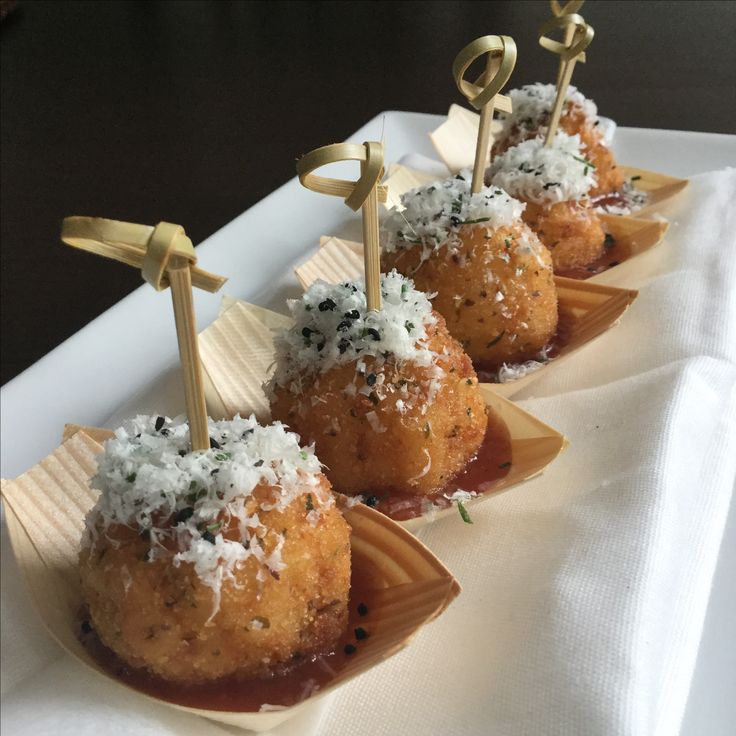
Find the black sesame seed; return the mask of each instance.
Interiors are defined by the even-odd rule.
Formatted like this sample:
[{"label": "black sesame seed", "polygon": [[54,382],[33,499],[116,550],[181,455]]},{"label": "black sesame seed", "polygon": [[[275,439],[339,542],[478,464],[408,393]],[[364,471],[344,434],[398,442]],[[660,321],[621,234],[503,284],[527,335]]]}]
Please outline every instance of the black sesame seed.
[{"label": "black sesame seed", "polygon": [[161,416],[158,416],[155,422],[155,430],[159,432],[162,428],[165,422],[165,418]]},{"label": "black sesame seed", "polygon": [[379,501],[378,497],[374,495],[371,495],[366,497],[364,503],[368,506],[374,508],[376,507]]},{"label": "black sesame seed", "polygon": [[254,467],[260,467],[264,464],[264,460],[262,459],[260,459],[254,462]]},{"label": "black sesame seed", "polygon": [[358,310],[351,310],[351,311],[344,313],[344,317],[348,319],[355,320],[359,319],[360,317]]},{"label": "black sesame seed", "polygon": [[219,442],[217,442],[214,438],[210,437],[210,447],[213,449],[221,449]]},{"label": "black sesame seed", "polygon": [[215,537],[210,531],[206,531],[202,534],[202,538],[206,541],[212,544],[215,544]]},{"label": "black sesame seed", "polygon": [[350,345],[350,341],[344,338],[339,341],[337,346],[340,353],[340,354],[344,354]]},{"label": "black sesame seed", "polygon": [[379,332],[379,331],[374,328],[367,328],[366,333],[370,336],[376,341],[380,341],[381,340],[381,336]]},{"label": "black sesame seed", "polygon": [[355,646],[351,644],[346,644],[344,648],[344,650],[345,654],[350,655],[354,654],[357,650]]},{"label": "black sesame seed", "polygon": [[375,385],[377,378],[375,374],[373,373],[369,373],[366,377],[366,383],[369,385],[367,386],[371,386]]},{"label": "black sesame seed", "polygon": [[304,337],[309,338],[313,331],[312,329],[308,327],[304,327],[301,333]]},{"label": "black sesame seed", "polygon": [[359,641],[364,640],[368,637],[368,632],[361,627],[357,627],[354,631],[356,639]]},{"label": "black sesame seed", "polygon": [[186,507],[179,510],[176,514],[174,518],[175,524],[186,522],[194,513],[194,509],[191,507]]},{"label": "black sesame seed", "polygon": [[351,322],[347,320],[342,320],[337,326],[337,331],[347,331],[349,330],[351,326]]},{"label": "black sesame seed", "polygon": [[320,303],[318,306],[319,311],[323,312],[328,311],[332,311],[337,307],[336,303],[332,299],[328,298]]},{"label": "black sesame seed", "polygon": [[358,606],[357,609],[359,616],[363,617],[367,615],[368,613],[368,608],[366,604],[361,602]]}]

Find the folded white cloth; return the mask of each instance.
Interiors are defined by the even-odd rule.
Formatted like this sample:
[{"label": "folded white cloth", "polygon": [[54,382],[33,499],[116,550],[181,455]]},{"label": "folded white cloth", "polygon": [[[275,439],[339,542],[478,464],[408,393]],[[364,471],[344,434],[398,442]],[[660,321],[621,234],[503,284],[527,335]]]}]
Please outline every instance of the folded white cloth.
[{"label": "folded white cloth", "polygon": [[[604,278],[642,291],[622,323],[529,387],[521,397],[526,408],[568,435],[572,446],[542,477],[473,508],[473,526],[451,517],[423,530],[419,535],[459,577],[465,591],[443,616],[425,629],[405,651],[336,692],[329,700],[273,733],[355,736],[362,734],[524,734],[669,736],[678,733],[694,665],[711,583],[736,472],[736,231],[736,170],[727,170],[694,177],[690,187],[665,212],[673,223],[665,243],[607,274]],[[9,733],[70,735],[110,733],[215,735],[236,732],[112,688],[61,653],[29,613],[30,606],[3,535],[3,724]]]},{"label": "folded white cloth", "polygon": [[609,273],[606,280],[641,290],[640,296],[619,325],[579,353],[557,371],[552,370],[521,394],[523,406],[568,435],[571,448],[538,480],[473,508],[473,527],[451,518],[422,530],[419,535],[458,577],[464,589],[457,601],[404,652],[337,693],[316,734],[449,734],[671,735],[678,734],[693,671],[712,580],[736,473],[736,173],[733,169],[694,177],[689,190],[667,209],[673,224],[664,244]]}]

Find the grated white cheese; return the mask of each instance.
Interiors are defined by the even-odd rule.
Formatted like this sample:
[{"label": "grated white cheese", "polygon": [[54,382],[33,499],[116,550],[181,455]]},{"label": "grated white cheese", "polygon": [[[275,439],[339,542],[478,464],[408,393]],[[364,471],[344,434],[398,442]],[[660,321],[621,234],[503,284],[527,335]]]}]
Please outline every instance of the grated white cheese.
[{"label": "grated white cheese", "polygon": [[[498,116],[504,127],[497,138],[504,143],[507,139],[512,145],[530,137],[539,135],[547,124],[556,96],[556,85],[550,84],[534,83],[509,92],[514,112]],[[594,125],[598,115],[597,107],[593,101],[586,98],[573,86],[569,86],[566,95],[566,106],[580,108],[590,125]]]},{"label": "grated white cheese", "polygon": [[443,494],[445,498],[453,502],[457,502],[459,501],[465,503],[480,495],[476,492],[472,491],[470,492],[462,490],[457,490],[451,494]]},{"label": "grated white cheese", "polygon": [[511,148],[494,159],[489,170],[492,184],[503,188],[513,196],[539,204],[547,204],[584,198],[596,183],[595,166],[586,158],[581,150],[579,136],[569,136],[559,130],[552,146],[546,148],[541,138],[527,140]]},{"label": "grated white cheese", "polygon": [[630,215],[641,209],[648,203],[649,195],[645,192],[636,188],[631,180],[627,180],[620,191],[613,194],[605,193],[593,199],[591,203],[594,209],[599,212],[615,215]]},{"label": "grated white cheese", "polygon": [[[361,282],[332,285],[320,280],[312,284],[302,298],[287,302],[295,324],[275,337],[276,370],[268,390],[276,386],[287,388],[293,393],[301,394],[303,382],[336,366],[355,363],[357,373],[365,374],[363,356],[376,358],[379,365],[389,357],[427,367],[434,365],[438,356],[429,349],[427,328],[437,323],[428,296],[414,288],[413,282],[395,271],[381,276],[382,310],[368,312],[364,288]],[[380,373],[372,376],[367,392],[362,388],[360,393],[380,393],[383,377]],[[353,383],[345,390],[353,394],[358,391]],[[442,370],[436,365],[437,377],[442,376]]]},{"label": "grated white cheese", "polygon": [[426,260],[431,254],[446,245],[451,247],[459,242],[457,232],[463,226],[481,225],[491,230],[517,223],[525,206],[496,186],[483,188],[479,193],[471,194],[470,173],[462,172],[455,177],[437,181],[408,191],[401,198],[403,209],[394,208],[382,224],[381,232],[383,249],[388,252],[419,246],[423,248],[422,260]]},{"label": "grated white cheese", "polygon": [[[258,511],[283,510],[300,497],[305,497],[305,515],[330,508],[334,503],[332,495],[321,486],[321,466],[311,447],[301,449],[298,436],[286,430],[280,421],[263,427],[253,418],[236,417],[230,421],[208,421],[212,448],[192,453],[188,424],[185,418],[138,416],[121,428],[106,442],[91,486],[102,493],[87,518],[88,540],[113,525],[125,525],[147,533],[152,547],[148,560],[170,557],[173,565],[190,564],[203,584],[211,588],[214,594],[214,609],[210,620],[218,610],[222,583],[235,580],[235,573],[249,557],[257,558],[265,577],[276,577],[285,566],[281,556],[285,538],[280,532],[274,548],[268,556],[257,540],[274,533],[261,523]],[[245,505],[260,484],[274,487],[273,497],[256,505],[256,512],[247,513]],[[236,521],[239,539],[226,539],[220,531],[227,526],[230,537],[233,529],[231,521]]]}]

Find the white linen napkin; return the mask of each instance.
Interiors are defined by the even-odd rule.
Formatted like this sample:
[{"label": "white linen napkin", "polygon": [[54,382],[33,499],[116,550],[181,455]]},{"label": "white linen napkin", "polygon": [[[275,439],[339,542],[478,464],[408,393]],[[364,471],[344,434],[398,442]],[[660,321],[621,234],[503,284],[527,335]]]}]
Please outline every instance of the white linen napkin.
[{"label": "white linen napkin", "polygon": [[[736,288],[736,170],[702,174],[664,211],[673,224],[664,243],[601,278],[642,292],[620,324],[520,394],[524,407],[568,435],[572,447],[540,478],[472,508],[473,526],[451,517],[425,529],[419,535],[457,575],[465,589],[457,601],[403,652],[336,692],[331,698],[273,732],[279,736],[388,734],[601,735],[669,736],[678,733],[691,679],[711,583],[736,472]],[[213,736],[238,732],[115,689],[63,654],[33,617],[3,530],[2,666],[3,724],[8,733],[61,736],[126,733]]]},{"label": "white linen napkin", "polygon": [[520,395],[524,407],[568,435],[569,450],[536,481],[473,508],[473,526],[452,518],[423,529],[419,535],[458,577],[464,589],[457,601],[404,652],[337,693],[315,734],[350,736],[381,734],[524,734],[668,736],[678,734],[696,658],[710,588],[736,473],[736,169],[695,176],[689,189],[667,208],[672,226],[664,244],[605,275],[606,281],[642,290],[621,324],[573,357],[561,371],[551,371]]}]

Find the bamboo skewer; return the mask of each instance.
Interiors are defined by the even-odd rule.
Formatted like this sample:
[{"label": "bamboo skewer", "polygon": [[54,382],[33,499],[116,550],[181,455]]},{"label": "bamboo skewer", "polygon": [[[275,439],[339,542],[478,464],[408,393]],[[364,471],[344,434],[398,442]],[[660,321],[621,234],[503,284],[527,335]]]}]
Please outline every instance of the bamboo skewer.
[{"label": "bamboo skewer", "polygon": [[[550,4],[552,11],[555,16],[564,16],[577,13],[584,4],[584,0],[570,0],[562,7],[557,0],[550,0]],[[569,46],[572,42],[575,32],[575,28],[574,24],[569,23],[565,26],[564,41],[565,45]],[[563,71],[563,66],[562,61],[560,61],[557,75],[556,86],[559,87],[561,82]],[[576,58],[577,63],[585,63],[585,52],[580,52]]]},{"label": "bamboo skewer", "polygon": [[210,449],[207,413],[201,367],[192,290],[193,283],[210,292],[216,292],[225,282],[224,278],[194,268],[197,259],[191,241],[180,226],[163,222],[153,228],[145,226],[96,218],[73,217],[64,219],[61,238],[66,244],[141,268],[143,276],[157,291],[170,286],[171,291],[191,441],[193,451]]},{"label": "bamboo skewer", "polygon": [[191,273],[188,260],[179,257],[173,257],[167,270],[171,291],[181,366],[184,382],[185,399],[189,421],[192,450],[205,450],[210,448],[206,403],[200,362],[195,312],[193,302]]},{"label": "bamboo skewer", "polygon": [[[369,311],[379,311],[381,307],[380,274],[380,253],[378,207],[378,194],[374,185],[370,191],[362,207],[362,224],[364,251],[364,258],[367,307]],[[366,162],[361,162],[361,176],[365,175],[367,166]]]},{"label": "bamboo skewer", "polygon": [[[378,201],[385,202],[387,195],[386,188],[378,184],[383,174],[383,144],[378,142],[366,142],[361,145],[345,143],[325,146],[305,154],[297,163],[297,173],[302,184],[313,191],[330,195],[344,197],[346,204],[355,211],[361,208],[362,220],[366,297],[368,311],[377,311],[381,310],[379,229],[378,218]],[[312,172],[323,166],[345,160],[360,161],[361,177],[355,182],[317,176]]]},{"label": "bamboo skewer", "polygon": [[[557,91],[545,139],[545,147],[552,146],[565,100],[568,86],[571,80],[575,65],[581,52],[588,47],[594,37],[594,30],[580,15],[574,14],[555,16],[541,27],[539,31],[540,36],[539,42],[542,47],[560,55],[560,67],[558,76]],[[547,37],[546,33],[563,28],[567,39],[568,31],[572,29],[571,41],[559,42]]]},{"label": "bamboo skewer", "polygon": [[[453,76],[460,92],[467,97],[471,105],[480,111],[480,118],[473,169],[471,192],[477,194],[483,187],[485,170],[490,158],[490,152],[493,141],[491,129],[495,109],[512,112],[511,102],[509,98],[499,93],[508,80],[514,68],[517,54],[515,42],[509,36],[484,36],[473,41],[460,51],[453,63]],[[465,73],[472,63],[488,53],[484,73],[473,83],[463,78]]]}]

